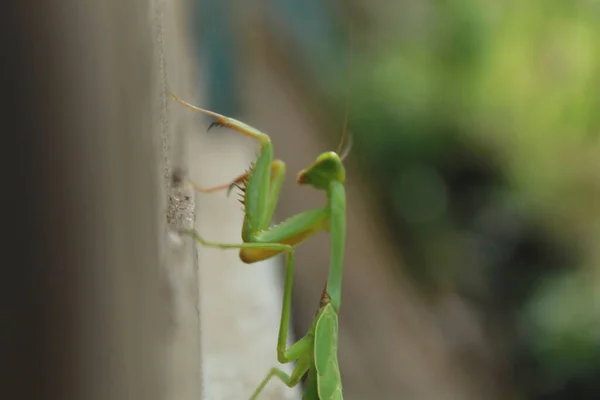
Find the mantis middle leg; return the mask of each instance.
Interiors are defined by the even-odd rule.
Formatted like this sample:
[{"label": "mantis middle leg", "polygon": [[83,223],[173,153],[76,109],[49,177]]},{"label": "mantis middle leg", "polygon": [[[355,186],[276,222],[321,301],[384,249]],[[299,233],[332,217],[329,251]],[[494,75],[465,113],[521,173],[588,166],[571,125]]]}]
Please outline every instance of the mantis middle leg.
[{"label": "mantis middle leg", "polygon": [[283,299],[277,345],[277,358],[280,363],[284,364],[293,361],[298,361],[296,366],[292,374],[288,375],[282,370],[275,368],[271,369],[252,395],[251,400],[255,399],[273,377],[277,377],[289,387],[293,387],[297,385],[301,379],[308,370],[311,364],[311,352],[313,351],[314,341],[312,334],[306,335],[287,349],[286,347],[291,314],[291,306],[295,260],[294,253],[294,248],[290,245],[278,243],[252,243],[230,244],[210,242],[203,239],[195,230],[183,231],[192,237],[203,246],[224,249],[234,249],[232,248],[247,249],[278,250],[286,253],[285,271]]}]

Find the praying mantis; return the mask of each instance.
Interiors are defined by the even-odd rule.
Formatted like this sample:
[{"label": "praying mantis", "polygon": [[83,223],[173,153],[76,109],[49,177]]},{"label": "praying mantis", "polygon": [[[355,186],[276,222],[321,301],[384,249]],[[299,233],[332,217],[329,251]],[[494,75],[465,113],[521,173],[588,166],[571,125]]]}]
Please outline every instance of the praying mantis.
[{"label": "praying mantis", "polygon": [[[297,214],[275,225],[271,225],[286,170],[285,162],[274,158],[272,141],[268,135],[242,122],[190,104],[171,92],[171,96],[183,106],[215,118],[209,129],[214,126],[229,128],[260,142],[260,151],[256,160],[247,171],[228,184],[205,188],[192,183],[197,191],[207,193],[238,187],[241,191],[241,201],[244,206],[244,217],[242,229],[242,244],[227,244],[207,241],[194,230],[183,231],[205,247],[225,249],[239,249],[240,260],[248,264],[265,260],[280,254],[285,253],[285,270],[283,300],[277,344],[277,360],[283,364],[297,362],[290,376],[280,368],[272,368],[253,393],[249,400],[256,400],[270,380],[276,377],[289,387],[293,389],[308,372],[303,400],[343,400],[342,385],[337,356],[338,340],[338,315],[340,310],[343,266],[346,232],[346,203],[345,184],[346,174],[343,162],[351,147],[350,141],[343,152],[348,110],[347,104],[343,132],[337,152],[330,151],[320,154],[312,164],[298,173],[297,183],[325,191],[327,201],[324,207]],[[321,296],[318,309],[307,334],[286,349],[291,310],[292,289],[295,259],[294,247],[320,231],[328,231],[331,237],[330,263],[327,281]]]}]

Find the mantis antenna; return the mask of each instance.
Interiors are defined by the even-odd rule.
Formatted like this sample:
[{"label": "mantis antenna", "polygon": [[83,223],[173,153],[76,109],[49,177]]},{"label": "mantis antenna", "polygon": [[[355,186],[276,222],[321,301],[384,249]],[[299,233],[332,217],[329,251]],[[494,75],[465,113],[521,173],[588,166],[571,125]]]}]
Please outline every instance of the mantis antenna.
[{"label": "mantis antenna", "polygon": [[353,45],[352,28],[352,23],[353,22],[349,21],[348,33],[349,49],[348,85],[348,90],[346,94],[346,100],[344,120],[343,124],[342,133],[338,147],[337,152],[340,156],[340,159],[343,160],[348,156],[352,147],[352,137],[353,136],[349,135],[349,140],[345,143],[345,138],[347,133],[347,129],[349,113],[350,100],[351,96],[352,68]]}]

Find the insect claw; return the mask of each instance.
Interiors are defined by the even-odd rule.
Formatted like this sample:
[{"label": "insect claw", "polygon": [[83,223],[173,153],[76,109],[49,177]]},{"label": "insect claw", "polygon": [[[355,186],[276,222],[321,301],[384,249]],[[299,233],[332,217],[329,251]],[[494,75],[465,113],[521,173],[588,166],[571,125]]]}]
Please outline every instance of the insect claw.
[{"label": "insect claw", "polygon": [[229,186],[227,190],[227,196],[229,196],[233,188],[233,187],[237,187],[239,188],[238,184],[234,181],[235,182],[232,182]]},{"label": "insect claw", "polygon": [[223,125],[220,122],[216,121],[212,122],[209,126],[208,125],[207,132],[211,130],[214,127],[220,127]]}]

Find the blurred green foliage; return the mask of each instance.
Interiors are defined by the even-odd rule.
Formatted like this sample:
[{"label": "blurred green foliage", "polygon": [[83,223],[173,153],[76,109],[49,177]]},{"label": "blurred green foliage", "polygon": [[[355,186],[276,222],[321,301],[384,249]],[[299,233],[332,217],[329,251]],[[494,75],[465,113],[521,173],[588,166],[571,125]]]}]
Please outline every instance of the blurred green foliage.
[{"label": "blurred green foliage", "polygon": [[[404,12],[394,23],[411,29],[377,25],[367,26],[356,36],[350,126],[356,139],[352,157],[367,174],[408,268],[433,300],[439,292],[453,287],[504,324],[515,349],[514,369],[521,377],[521,390],[532,398],[598,398],[600,393],[600,351],[599,286],[600,246],[600,156],[597,139],[600,128],[600,2],[545,0],[487,2],[471,0],[453,0],[422,3],[405,2]],[[347,89],[347,81],[332,89],[337,103]],[[374,14],[390,12],[383,7]]]}]

